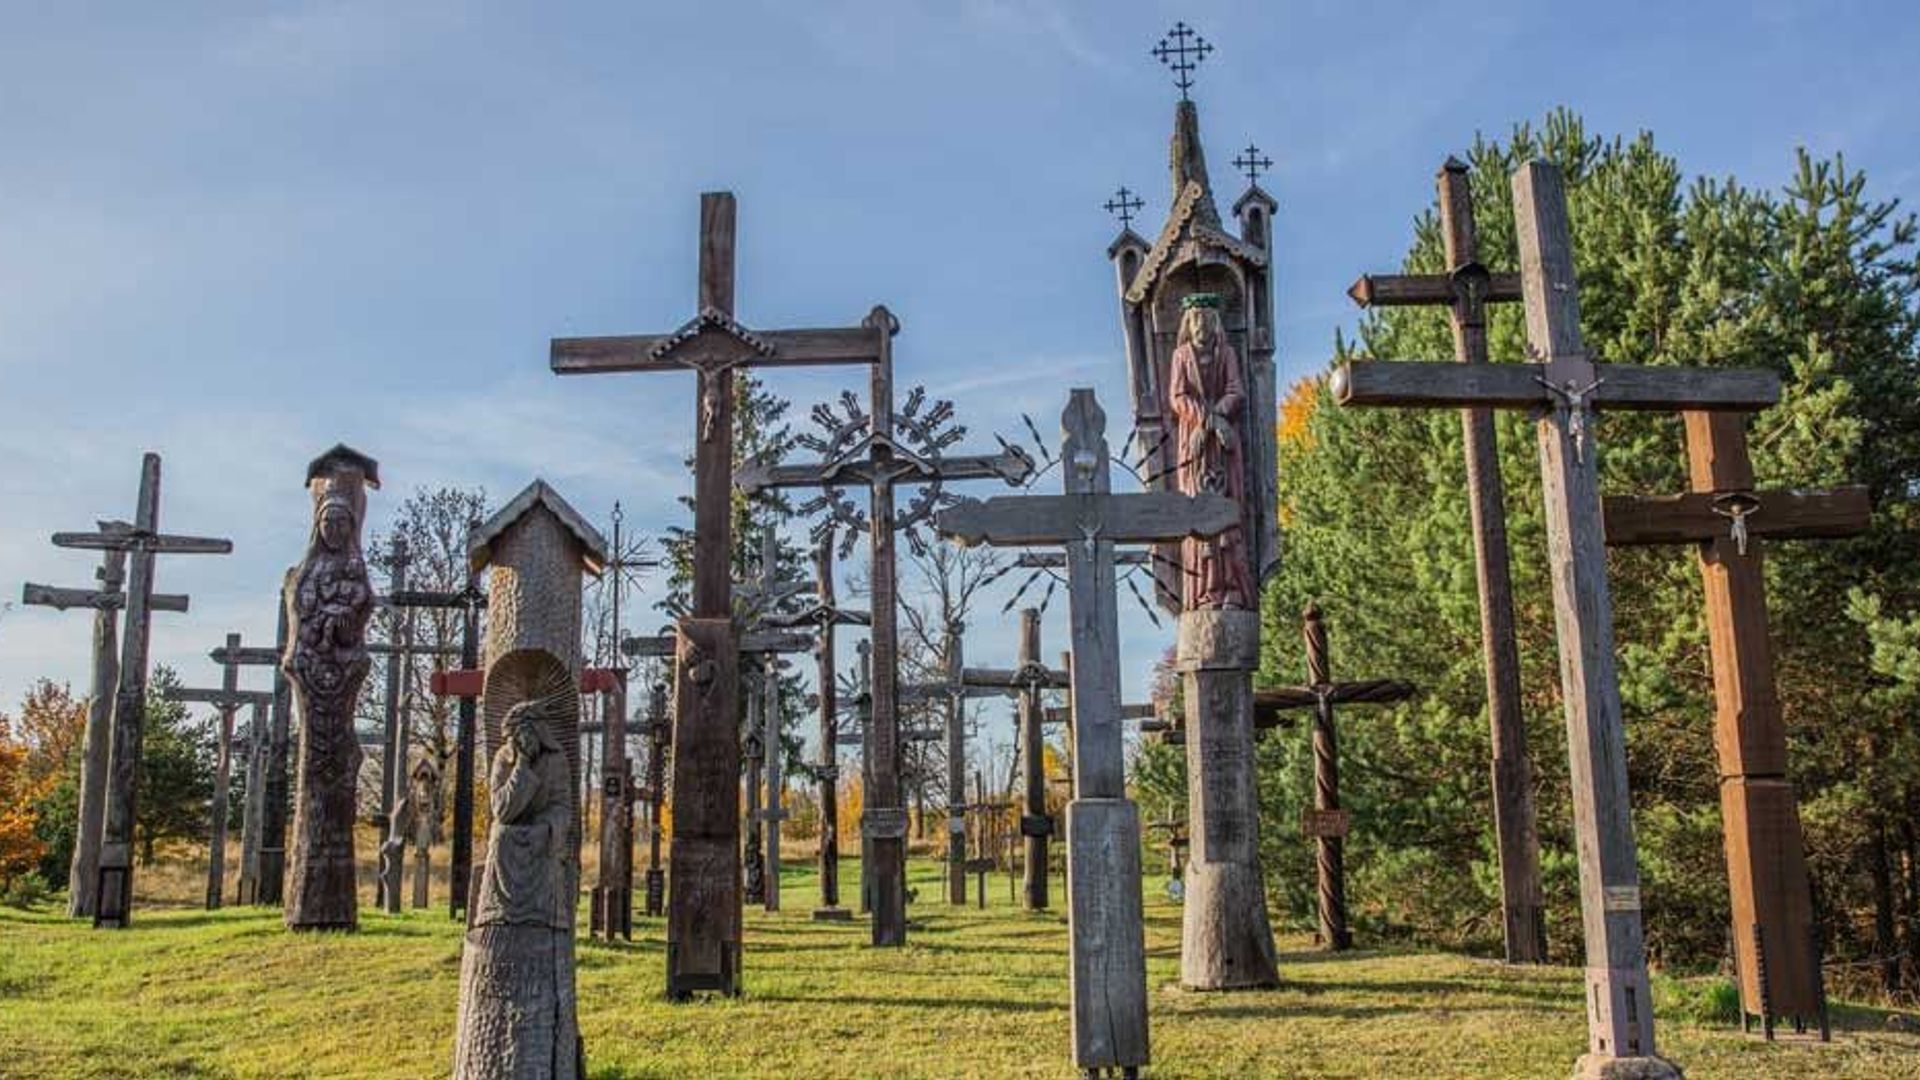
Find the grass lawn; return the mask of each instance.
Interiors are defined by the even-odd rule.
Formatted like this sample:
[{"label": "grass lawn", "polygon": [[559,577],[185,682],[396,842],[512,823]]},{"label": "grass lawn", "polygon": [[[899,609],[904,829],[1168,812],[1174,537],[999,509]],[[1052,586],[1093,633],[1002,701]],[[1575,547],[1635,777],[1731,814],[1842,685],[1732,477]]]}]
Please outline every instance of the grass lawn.
[{"label": "grass lawn", "polygon": [[[441,908],[390,917],[364,906],[358,935],[289,935],[274,910],[149,908],[127,932],[96,932],[66,919],[60,908],[0,909],[0,1076],[11,1078],[438,1077],[450,1069],[461,937]],[[671,1005],[662,1000],[664,929],[659,920],[639,920],[632,944],[579,943],[579,999],[590,1073],[597,1080],[680,1077],[933,1078],[1069,1077],[1065,917],[1021,913],[1010,901],[1005,877],[989,878],[989,908],[952,908],[939,900],[938,864],[917,861],[909,947],[882,951],[865,947],[866,923],[815,924],[807,917],[817,895],[812,867],[789,867],[780,915],[748,911],[744,998]],[[1334,958],[1314,953],[1304,938],[1281,939],[1284,987],[1268,992],[1200,996],[1176,988],[1180,911],[1151,891],[1147,910],[1154,1078],[1565,1077],[1585,1040],[1578,972],[1569,968],[1519,969],[1447,954],[1361,951]],[[1920,1078],[1920,1036],[1891,1030],[1886,1011],[1837,1007],[1835,1041],[1763,1043],[1727,1026],[1700,1026],[1675,1013],[1676,984],[1660,985],[1662,1048],[1695,1079]],[[843,880],[858,882],[850,860]]]}]

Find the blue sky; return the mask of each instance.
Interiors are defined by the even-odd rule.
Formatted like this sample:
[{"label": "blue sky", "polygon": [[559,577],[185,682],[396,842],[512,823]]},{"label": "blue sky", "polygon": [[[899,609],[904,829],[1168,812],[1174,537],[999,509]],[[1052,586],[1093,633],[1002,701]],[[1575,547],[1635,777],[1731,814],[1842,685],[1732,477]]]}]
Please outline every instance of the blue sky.
[{"label": "blue sky", "polygon": [[[1394,266],[1445,155],[1561,104],[1578,109],[1597,133],[1652,131],[1689,172],[1779,185],[1799,144],[1868,170],[1873,194],[1920,204],[1920,21],[1910,3],[1142,3],[891,2],[528,5],[476,3],[0,5],[0,453],[0,601],[17,599],[21,580],[85,585],[92,559],[49,547],[47,533],[131,513],[140,450],[165,454],[165,527],[234,538],[233,556],[164,561],[160,587],[193,594],[192,614],[156,616],[153,656],[198,682],[215,676],[203,653],[230,630],[268,637],[277,569],[300,557],[307,521],[304,462],[342,439],[380,459],[388,489],[371,497],[373,526],[415,486],[482,485],[499,501],[539,474],[596,520],[622,498],[631,528],[677,522],[693,405],[689,376],[558,379],[546,370],[550,336],[668,330],[693,311],[697,193],[725,186],[740,196],[739,314],[751,326],[852,323],[878,301],[902,317],[897,378],[955,398],[978,443],[1030,412],[1049,433],[1070,385],[1095,385],[1119,427],[1126,401],[1103,200],[1120,183],[1144,194],[1149,235],[1168,206],[1165,149],[1176,93],[1148,50],[1178,17],[1216,45],[1195,89],[1217,190],[1239,193],[1228,159],[1251,138],[1273,157],[1282,382],[1320,368],[1335,329],[1354,320],[1342,290],[1359,271]],[[86,683],[87,618],[19,607],[0,612],[0,706],[12,707],[35,676]],[[1131,615],[1124,626],[1130,694],[1169,637]],[[1014,624],[976,617],[969,655],[985,663],[1010,657]],[[805,404],[838,390],[846,373],[776,374],[772,386]],[[1065,646],[1061,611],[1048,618],[1048,651]]]}]

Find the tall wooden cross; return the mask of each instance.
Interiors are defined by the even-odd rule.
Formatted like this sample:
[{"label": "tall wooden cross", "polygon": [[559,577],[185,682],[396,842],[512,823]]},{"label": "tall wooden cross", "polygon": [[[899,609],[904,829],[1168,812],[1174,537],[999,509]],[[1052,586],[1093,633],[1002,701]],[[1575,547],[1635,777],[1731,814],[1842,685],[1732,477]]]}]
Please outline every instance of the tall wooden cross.
[{"label": "tall wooden cross", "polygon": [[798,610],[777,617],[776,624],[792,626],[811,625],[814,629],[820,743],[819,760],[808,770],[819,785],[822,828],[818,855],[821,902],[811,916],[817,921],[847,921],[852,915],[839,904],[838,872],[839,852],[838,753],[839,734],[834,631],[840,625],[870,625],[868,612],[838,606],[833,578],[835,531],[826,528],[819,537],[815,549],[814,601]]},{"label": "tall wooden cross", "polygon": [[667,684],[657,681],[650,689],[647,719],[648,748],[646,800],[648,804],[648,834],[649,860],[644,881],[644,911],[649,918],[664,914],[665,894],[665,875],[661,859],[663,838],[662,811],[665,804],[666,759],[670,746],[672,727],[667,709]]},{"label": "tall wooden cross", "polygon": [[738,680],[728,572],[732,556],[733,370],[738,367],[876,363],[885,356],[892,320],[870,317],[859,327],[771,331],[751,331],[734,319],[735,199],[730,192],[702,194],[698,314],[679,329],[666,335],[556,339],[551,346],[551,368],[560,375],[692,369],[699,375],[695,461],[695,542],[691,616],[679,624],[674,707],[673,809],[666,993],[674,1001],[700,990],[738,992],[741,910],[737,787],[741,752],[736,722]]},{"label": "tall wooden cross", "polygon": [[[412,636],[411,608],[403,606],[389,607],[388,633],[396,649],[387,656],[385,666],[383,745],[379,816],[376,821],[378,835],[384,842],[396,804],[406,796],[406,774],[407,720],[402,711],[402,689],[411,664],[409,647]],[[397,856],[389,859],[376,879],[376,904],[392,914],[400,911],[399,894],[403,859]],[[410,557],[405,534],[394,534],[386,561],[389,575],[389,595],[407,592],[407,573]]]},{"label": "tall wooden cross", "polygon": [[51,541],[56,547],[128,552],[124,628],[107,765],[93,926],[123,928],[130,926],[133,895],[133,851],[138,773],[143,743],[150,619],[156,555],[167,554],[230,554],[232,547],[230,540],[161,534],[159,528],[161,458],[149,452],[143,458],[135,518],[131,529],[106,529],[91,533],[55,533]]},{"label": "tall wooden cross", "polygon": [[600,579],[608,598],[613,685],[602,701],[602,780],[598,880],[590,910],[600,916],[589,921],[594,929],[605,929],[610,941],[615,930],[630,941],[633,879],[632,792],[633,777],[628,769],[626,709],[627,672],[617,647],[622,637],[622,605],[627,588],[637,581],[642,571],[660,566],[659,560],[643,557],[644,541],[636,541],[624,534],[624,511],[617,501],[611,512],[613,528],[608,561]]},{"label": "tall wooden cross", "polygon": [[1348,925],[1344,872],[1344,839],[1349,831],[1349,816],[1340,804],[1337,742],[1333,708],[1339,704],[1384,704],[1406,700],[1416,693],[1412,684],[1395,680],[1333,682],[1326,628],[1317,604],[1309,604],[1303,616],[1303,632],[1308,678],[1305,686],[1283,688],[1266,693],[1267,710],[1274,714],[1292,709],[1313,709],[1314,806],[1303,819],[1303,831],[1316,840],[1319,934],[1324,947],[1334,952],[1350,949],[1352,942]]},{"label": "tall wooden cross", "polygon": [[[118,614],[127,604],[124,590],[126,553],[123,549],[104,550],[95,576],[100,585],[95,589],[76,589],[24,583],[22,601],[28,606],[44,606],[63,611],[78,607],[93,610],[91,690],[84,736],[75,846],[70,866],[68,916],[91,919],[95,912],[101,828],[114,703],[119,671]],[[175,594],[151,594],[150,611],[187,612],[188,596]],[[122,521],[102,521],[97,523],[102,533],[127,532],[132,526]]]},{"label": "tall wooden cross", "polygon": [[218,710],[215,777],[209,816],[209,865],[204,908],[214,911],[221,906],[224,890],[227,822],[230,803],[231,757],[235,712],[244,705],[259,707],[271,704],[272,693],[264,691],[243,691],[238,688],[239,665],[232,655],[240,648],[241,634],[229,632],[225,640],[222,681],[219,688],[197,688],[175,687],[168,690],[166,697],[171,701],[212,705]]},{"label": "tall wooden cross", "polygon": [[484,675],[480,668],[480,619],[487,605],[487,592],[480,587],[478,574],[470,572],[464,589],[446,591],[422,590],[394,590],[387,599],[391,607],[454,610],[462,614],[458,672],[436,671],[429,686],[435,695],[456,697],[455,770],[451,849],[449,861],[449,917],[458,919],[464,913],[471,884],[475,794],[476,720],[478,698],[483,688]]},{"label": "tall wooden cross", "polygon": [[288,754],[290,735],[290,686],[279,662],[285,651],[288,628],[287,606],[284,601],[276,605],[278,615],[275,647],[219,647],[208,654],[220,666],[266,666],[273,672],[270,699],[271,720],[264,733],[255,727],[252,737],[265,742],[254,750],[260,761],[257,857],[251,869],[244,857],[238,902],[264,906],[279,906],[282,901],[285,870],[285,848],[288,820]]},{"label": "tall wooden cross", "polygon": [[[942,451],[964,435],[964,427],[951,426],[953,407],[943,400],[921,413],[926,395],[916,388],[897,412],[893,397],[891,340],[899,325],[884,308],[876,308],[868,321],[883,328],[879,360],[872,366],[868,407],[863,413],[852,393],[843,394],[844,417],[824,405],[816,406],[813,417],[829,432],[826,439],[803,437],[802,443],[823,453],[823,461],[802,465],[755,463],[737,473],[736,482],[750,494],[767,488],[820,487],[825,493],[809,505],[828,508],[832,521],[869,534],[873,683],[866,747],[867,782],[862,820],[863,847],[870,851],[872,896],[872,943],[877,946],[902,946],[906,939],[906,815],[902,782],[897,641],[898,601],[895,537],[929,516],[941,500],[945,482],[995,477],[1016,486],[1032,473],[1033,461],[1017,447],[1005,444],[1001,454],[947,455]],[[869,509],[863,517],[840,492],[848,486],[865,486],[869,492]],[[896,513],[895,490],[912,485],[921,489],[905,511]]]},{"label": "tall wooden cross", "polygon": [[253,701],[248,724],[246,744],[247,760],[243,794],[240,870],[235,897],[236,904],[252,903],[259,893],[261,873],[261,852],[266,801],[264,790],[269,747],[270,713],[273,697],[270,691],[263,695],[264,700]]},{"label": "tall wooden cross", "polygon": [[1591,429],[1594,409],[1752,411],[1777,402],[1780,382],[1772,371],[1598,364],[1585,351],[1579,328],[1579,305],[1563,181],[1557,168],[1538,159],[1523,166],[1512,180],[1529,343],[1544,362],[1527,364],[1352,362],[1336,370],[1331,388],[1340,404],[1415,407],[1489,407],[1543,410],[1538,425],[1543,501],[1567,726],[1587,967],[1590,1044],[1584,1067],[1597,1068],[1616,1058],[1645,1058],[1648,1076],[1675,1075],[1655,1054],[1653,1012],[1647,980],[1636,852],[1630,815],[1625,746],[1605,563],[1605,537]]},{"label": "tall wooden cross", "polygon": [[1763,539],[1841,538],[1867,529],[1871,508],[1867,489],[1855,486],[1829,491],[1756,491],[1742,414],[1691,412],[1684,414],[1691,491],[1671,497],[1610,497],[1604,501],[1609,545],[1695,544],[1706,597],[1716,703],[1716,734],[1725,843],[1733,906],[1734,952],[1744,1016],[1758,1016],[1769,1039],[1777,1016],[1791,1018],[1798,1028],[1816,1020],[1825,1039],[1829,1028],[1796,796],[1787,774],[1787,731],[1774,687],[1763,564]]},{"label": "tall wooden cross", "polygon": [[1240,522],[1239,508],[1225,496],[1164,493],[1112,494],[1105,415],[1090,389],[1074,389],[1063,416],[1062,471],[1066,494],[1055,496],[1001,496],[982,502],[966,502],[937,514],[938,531],[968,545],[1065,547],[1074,656],[1070,679],[1076,718],[1073,728],[1074,797],[1066,809],[1067,832],[1073,1055],[1075,1066],[1091,1076],[1110,1069],[1134,1076],[1149,1057],[1138,811],[1125,792],[1114,544],[1173,541],[1217,535]]},{"label": "tall wooden cross", "polygon": [[[1505,953],[1508,963],[1546,962],[1545,922],[1530,760],[1526,744],[1502,477],[1492,411],[1469,406],[1461,410],[1470,513],[1474,540],[1489,721],[1492,739],[1491,783],[1497,850],[1501,875]],[[1361,307],[1422,305],[1446,307],[1452,330],[1456,360],[1467,365],[1488,363],[1487,304],[1522,299],[1518,273],[1492,273],[1480,260],[1467,165],[1450,156],[1436,176],[1447,272],[1437,275],[1363,275],[1348,292]]]}]

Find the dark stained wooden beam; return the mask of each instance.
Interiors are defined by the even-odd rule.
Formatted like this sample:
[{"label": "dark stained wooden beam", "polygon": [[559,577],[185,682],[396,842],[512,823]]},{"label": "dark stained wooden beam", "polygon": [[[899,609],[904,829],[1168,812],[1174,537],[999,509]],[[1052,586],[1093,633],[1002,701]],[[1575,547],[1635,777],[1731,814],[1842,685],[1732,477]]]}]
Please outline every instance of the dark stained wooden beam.
[{"label": "dark stained wooden beam", "polygon": [[[1363,406],[1529,408],[1560,403],[1541,381],[1546,369],[1540,364],[1465,364],[1450,362],[1353,361],[1336,368],[1330,384],[1338,404]],[[1781,394],[1779,376],[1771,370],[1598,364],[1593,369],[1598,381],[1588,399],[1599,409],[1670,411],[1754,411],[1777,403]]]},{"label": "dark stained wooden beam", "polygon": [[[1604,499],[1606,541],[1609,546],[1639,546],[1709,541],[1729,535],[1733,520],[1722,494],[1698,491],[1666,496],[1610,496]],[[1785,490],[1752,493],[1753,509],[1744,514],[1749,537],[1773,539],[1830,539],[1857,535],[1868,526],[1872,508],[1868,490],[1863,486],[1848,486],[1828,491],[1808,492]]]}]

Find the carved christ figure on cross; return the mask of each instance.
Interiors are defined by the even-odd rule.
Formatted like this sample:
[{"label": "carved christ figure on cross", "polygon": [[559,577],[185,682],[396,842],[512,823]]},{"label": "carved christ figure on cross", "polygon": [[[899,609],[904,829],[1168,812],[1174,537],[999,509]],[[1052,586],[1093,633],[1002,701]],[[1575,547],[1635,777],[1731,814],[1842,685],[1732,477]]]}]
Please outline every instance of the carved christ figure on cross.
[{"label": "carved christ figure on cross", "polygon": [[[1172,358],[1169,401],[1177,423],[1176,436],[1180,453],[1177,478],[1179,492],[1190,495],[1213,493],[1225,495],[1238,506],[1245,507],[1245,469],[1243,445],[1238,430],[1248,400],[1238,358],[1224,333],[1216,294],[1198,293],[1184,298],[1177,345]],[[1243,529],[1236,526],[1213,538],[1187,538],[1182,545],[1184,609],[1254,608],[1257,594],[1253,586]]]}]

